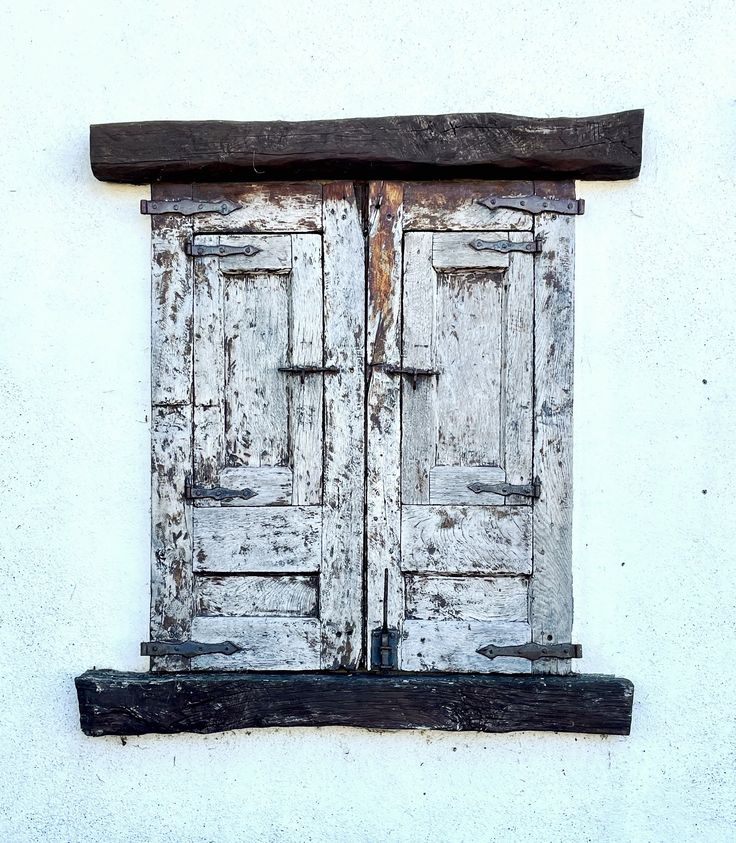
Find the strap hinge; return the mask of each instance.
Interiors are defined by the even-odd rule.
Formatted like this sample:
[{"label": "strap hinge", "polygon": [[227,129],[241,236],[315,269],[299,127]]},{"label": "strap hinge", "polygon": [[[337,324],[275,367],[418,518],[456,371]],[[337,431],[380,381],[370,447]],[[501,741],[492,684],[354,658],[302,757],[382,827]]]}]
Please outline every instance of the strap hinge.
[{"label": "strap hinge", "polygon": [[476,650],[476,652],[490,659],[494,659],[498,657],[516,657],[533,661],[550,658],[557,659],[582,658],[582,646],[578,644],[567,643],[553,644],[540,644],[532,642],[527,644],[504,646],[486,645]]},{"label": "strap hinge", "polygon": [[146,642],[141,642],[141,655],[148,656],[179,655],[187,658],[209,654],[220,654],[231,655],[242,649],[230,641],[215,643],[191,641],[165,642],[160,641]]},{"label": "strap hinge", "polygon": [[478,200],[479,203],[492,210],[501,209],[508,209],[519,210],[534,214],[546,212],[571,215],[583,215],[585,208],[585,199],[562,199],[533,195],[517,197],[493,196]]}]

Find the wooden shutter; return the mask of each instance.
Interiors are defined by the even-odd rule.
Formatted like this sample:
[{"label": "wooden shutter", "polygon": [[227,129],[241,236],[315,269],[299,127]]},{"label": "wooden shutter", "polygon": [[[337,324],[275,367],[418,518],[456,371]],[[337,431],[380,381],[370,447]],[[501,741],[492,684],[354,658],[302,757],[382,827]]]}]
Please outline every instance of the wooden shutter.
[{"label": "wooden shutter", "polygon": [[[155,659],[158,669],[308,669],[354,667],[360,662],[362,640],[364,267],[363,242],[352,185],[337,183],[322,186],[220,186],[218,198],[235,198],[243,208],[225,217],[211,214],[155,221],[154,269],[154,360],[170,364],[168,371],[154,370],[155,385],[170,390],[172,369],[184,371],[176,402],[159,402],[154,433],[154,558],[152,635],[155,640],[231,641],[240,648],[235,654]],[[249,492],[222,500],[205,496],[218,489]],[[206,198],[218,185],[195,187],[195,199]]]},{"label": "wooden shutter", "polygon": [[[490,660],[475,652],[480,646],[570,641],[569,522],[569,442],[571,407],[571,217],[488,208],[478,202],[490,194],[532,195],[533,183],[462,183],[439,185],[386,183],[374,185],[369,263],[369,360],[372,370],[368,402],[368,623],[373,629],[381,624],[384,577],[388,571],[388,622],[399,631],[399,668],[406,670],[530,672],[529,660],[505,657]],[[540,474],[542,497],[506,496],[483,490],[501,483],[529,485]],[[543,254],[485,247],[477,241],[532,244],[536,235],[544,238]],[[535,670],[565,670],[567,664],[551,660],[536,663]],[[559,186],[539,185],[540,189],[560,192]],[[562,185],[560,198],[568,197],[569,185]]]}]

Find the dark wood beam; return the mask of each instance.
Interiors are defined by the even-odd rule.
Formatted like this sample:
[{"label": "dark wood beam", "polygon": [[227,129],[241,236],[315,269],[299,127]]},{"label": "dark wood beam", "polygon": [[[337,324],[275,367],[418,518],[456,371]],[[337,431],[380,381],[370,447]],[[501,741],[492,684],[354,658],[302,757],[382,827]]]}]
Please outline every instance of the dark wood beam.
[{"label": "dark wood beam", "polygon": [[90,155],[93,174],[100,180],[134,183],[166,181],[258,181],[304,179],[338,179],[557,178],[597,180],[629,179],[638,176],[641,164],[643,109],[598,116],[574,118],[529,118],[504,114],[480,113],[288,122],[174,121],[97,124],[90,127]]},{"label": "dark wood beam", "polygon": [[634,686],[626,679],[593,675],[542,676],[538,675],[421,674],[247,673],[200,673],[144,674],[95,669],[76,678],[82,730],[89,735],[195,732],[206,733],[233,729],[280,726],[351,726],[380,729],[434,729],[456,731],[504,732],[521,730],[629,734]]}]

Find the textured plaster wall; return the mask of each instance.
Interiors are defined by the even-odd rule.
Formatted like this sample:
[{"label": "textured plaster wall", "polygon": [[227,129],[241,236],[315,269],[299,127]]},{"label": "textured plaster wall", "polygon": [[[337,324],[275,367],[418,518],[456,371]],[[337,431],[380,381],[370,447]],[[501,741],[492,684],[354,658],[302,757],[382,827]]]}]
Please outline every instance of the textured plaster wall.
[{"label": "textured plaster wall", "polygon": [[[597,841],[732,841],[734,798],[734,449],[736,438],[734,301],[734,8],[732,2],[588,2],[180,3],[2,3],[0,181],[3,221],[0,303],[1,548],[0,673],[0,838],[4,841]],[[79,730],[72,677],[91,666],[145,670],[136,648],[147,633],[148,561],[149,222],[136,211],[145,189],[96,183],[88,167],[87,126],[90,122],[173,118],[284,119],[483,110],[539,115],[583,115],[645,106],[644,169],[638,182],[578,185],[588,211],[578,220],[574,560],[577,640],[586,648],[580,671],[623,674],[637,685],[632,736],[627,738],[539,734],[372,733],[345,729],[262,731],[120,740],[85,738]]]}]

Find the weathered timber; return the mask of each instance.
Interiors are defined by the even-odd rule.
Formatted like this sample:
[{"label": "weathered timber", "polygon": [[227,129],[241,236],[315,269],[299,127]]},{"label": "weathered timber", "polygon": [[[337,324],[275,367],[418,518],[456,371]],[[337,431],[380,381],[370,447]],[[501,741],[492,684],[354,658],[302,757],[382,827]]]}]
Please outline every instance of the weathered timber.
[{"label": "weathered timber", "polygon": [[568,178],[612,180],[634,178],[639,174],[641,163],[643,109],[604,115],[572,118],[531,118],[504,114],[480,113],[325,120],[300,122],[162,121],[98,124],[90,126],[90,155],[92,171],[99,180],[134,183],[189,180],[196,181],[238,180],[255,182],[296,178]]},{"label": "weathered timber", "polygon": [[395,675],[312,673],[277,673],[241,674],[229,672],[156,675],[99,670],[84,673],[75,679],[79,701],[81,728],[88,736],[191,732],[206,733],[242,728],[285,726],[351,726],[382,729],[435,729],[451,731],[505,732],[527,730],[613,734],[629,734],[634,686],[626,679],[594,675],[543,676],[402,674]]}]

